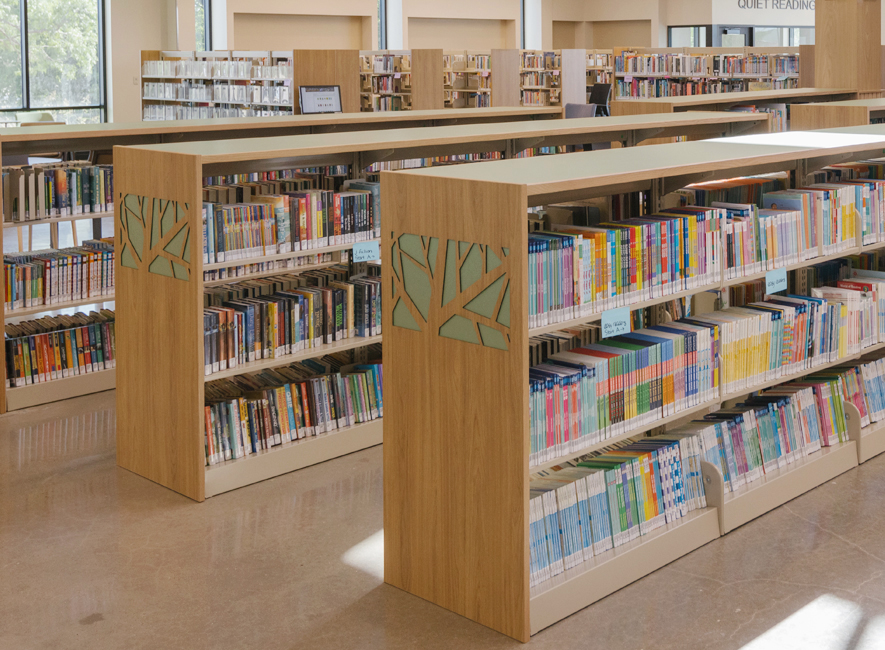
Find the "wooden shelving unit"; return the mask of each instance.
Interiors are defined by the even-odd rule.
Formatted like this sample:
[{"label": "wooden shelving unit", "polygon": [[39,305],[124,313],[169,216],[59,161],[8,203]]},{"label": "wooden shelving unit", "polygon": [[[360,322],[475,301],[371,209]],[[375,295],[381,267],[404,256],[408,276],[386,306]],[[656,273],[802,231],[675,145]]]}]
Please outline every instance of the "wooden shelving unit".
[{"label": "wooden shelving unit", "polygon": [[[224,489],[231,489],[320,460],[284,462],[275,459],[301,455],[300,449],[323,450],[335,455],[342,449],[354,450],[355,439],[363,439],[363,447],[379,443],[377,428],[365,427],[338,439],[342,431],[329,436],[329,444],[306,445],[302,442],[278,448],[266,452],[267,461],[252,456],[227,464],[219,474],[204,466],[202,407],[205,381],[281,365],[333,351],[378,343],[381,337],[357,338],[276,359],[241,365],[235,370],[203,376],[202,288],[220,281],[203,282],[203,269],[220,265],[203,265],[201,257],[190,259],[188,282],[122,266],[118,255],[117,272],[118,426],[118,465],[199,501]],[[610,140],[626,133],[632,145],[649,133],[705,130],[720,132],[760,125],[759,116],[700,114],[689,116],[661,116],[634,118],[597,118],[518,124],[490,124],[300,136],[115,148],[115,187],[119,195],[159,196],[189,206],[184,210],[191,234],[200,233],[201,178],[243,166],[254,171],[329,164],[350,164],[361,170],[376,160],[427,157],[461,151],[499,151],[509,157],[525,148],[526,139],[535,142],[575,143],[597,138]],[[122,250],[121,233],[117,233],[117,250]],[[209,476],[231,477],[212,483]],[[305,251],[311,255],[327,249]],[[238,465],[254,469],[234,469]]]},{"label": "wooden shelving unit", "polygon": [[519,63],[521,103],[524,106],[536,105],[564,107],[567,103],[580,104],[586,103],[586,50],[568,49],[566,50],[521,50]]},{"label": "wooden shelving unit", "polygon": [[492,74],[491,55],[490,51],[482,51],[465,50],[461,51],[446,51],[443,55],[443,69],[445,104],[446,108],[485,108],[491,106]]},{"label": "wooden shelving unit", "polygon": [[[739,493],[709,498],[707,508],[530,590],[529,585],[529,445],[528,319],[527,298],[528,249],[525,219],[528,207],[634,191],[648,192],[652,210],[660,207],[666,194],[700,178],[711,179],[788,170],[803,184],[809,172],[836,161],[864,159],[879,153],[885,143],[885,127],[867,127],[863,138],[843,138],[832,132],[798,134],[792,145],[776,134],[493,162],[477,165],[383,173],[382,276],[391,278],[393,245],[403,234],[422,237],[433,276],[430,306],[418,321],[420,330],[396,326],[396,298],[387,284],[384,296],[386,394],[394,396],[385,410],[384,479],[385,581],[521,641],[570,614],[857,464],[856,441],[852,440],[809,456]],[[487,326],[496,325],[504,340],[468,343],[441,335],[440,326],[496,278],[503,277],[510,305],[500,304],[494,323],[462,310],[464,319]],[[500,263],[465,290],[444,286],[447,264],[459,264],[474,245],[495,253]],[[432,298],[441,292],[455,302],[447,310]],[[697,408],[716,407],[716,400]]]},{"label": "wooden shelving unit", "polygon": [[[449,115],[467,121],[465,125],[406,129],[349,131],[346,126],[360,123],[361,118],[398,117],[392,114],[362,114],[340,115],[343,133],[291,136],[278,140],[265,140],[257,149],[254,143],[229,140],[208,145],[213,155],[236,167],[246,157],[255,156],[256,164],[265,164],[267,157],[279,149],[282,159],[340,164],[367,165],[379,160],[499,150],[509,157],[531,143],[574,144],[590,141],[607,141],[620,138],[625,145],[632,145],[661,132],[669,134],[697,133],[709,136],[735,133],[759,128],[764,122],[763,117],[745,114],[699,113],[689,116],[669,115],[571,120],[529,120],[536,110],[547,116],[551,110],[559,114],[559,109],[492,108],[488,109],[456,109],[416,112],[445,124]],[[176,133],[179,126],[186,126],[182,137],[212,139],[222,134],[237,136],[286,132],[289,127],[283,124],[269,125],[243,118],[243,130],[230,131],[226,120],[197,121],[204,131],[195,130],[190,122],[85,125],[65,127],[23,127],[0,139],[3,154],[9,150],[17,154],[35,153],[49,149],[70,150],[110,148],[117,142],[154,142]],[[57,391],[56,382],[0,391],[0,403],[8,393],[20,391],[43,396],[42,400],[11,398],[10,408],[20,408],[115,387],[110,374],[105,382],[69,380],[64,391]],[[97,296],[83,301],[17,310],[4,314],[8,322],[44,313],[53,314],[64,308],[114,307],[114,296]],[[4,233],[14,228],[79,219],[86,220],[114,216],[108,212],[15,223],[4,223]],[[286,119],[288,123],[314,122],[311,118],[328,116],[296,116]],[[254,278],[275,275],[284,270],[273,270],[242,277]],[[204,286],[224,284],[241,278],[205,281]],[[337,252],[353,245],[328,246],[320,252]],[[264,257],[263,261],[298,256],[285,254]],[[392,123],[379,119],[364,124],[380,126]],[[225,264],[206,264],[203,270],[230,266]],[[0,350],[0,361],[5,369],[5,350]],[[328,266],[324,263],[285,271]],[[185,151],[192,145],[182,144],[173,146]],[[82,388],[79,394],[71,388],[79,384]],[[266,150],[269,142],[279,148]],[[345,118],[358,118],[354,123]],[[483,120],[477,114],[488,115]]]},{"label": "wooden shelving unit", "polygon": [[595,49],[586,49],[586,78],[585,82],[587,95],[587,102],[590,103],[590,90],[593,85],[601,83],[608,84],[613,84],[614,78],[614,57],[613,50]]},{"label": "wooden shelving unit", "polygon": [[674,112],[700,110],[727,110],[734,106],[761,103],[785,103],[791,106],[798,103],[850,100],[856,97],[856,91],[850,89],[795,88],[789,89],[722,93],[616,101],[612,103],[612,115],[619,115]]},{"label": "wooden shelving unit", "polygon": [[411,50],[383,50],[359,52],[359,76],[360,110],[367,112],[377,112],[444,109],[445,105],[444,98],[443,53],[442,49],[415,49]]},{"label": "wooden shelving unit", "polygon": [[669,96],[794,88],[800,87],[799,48],[765,48],[742,47],[738,48],[618,48],[614,49],[615,87],[613,94],[615,100],[620,101]]}]

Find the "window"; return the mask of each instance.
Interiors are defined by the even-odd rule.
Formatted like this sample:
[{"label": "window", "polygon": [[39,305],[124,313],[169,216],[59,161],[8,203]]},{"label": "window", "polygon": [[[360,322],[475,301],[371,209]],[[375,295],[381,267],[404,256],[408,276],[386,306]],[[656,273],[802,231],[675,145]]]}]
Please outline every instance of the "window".
[{"label": "window", "polygon": [[[94,123],[106,120],[103,23],[102,0],[0,0],[0,121],[28,120],[28,116],[19,114],[31,112],[49,113],[53,120],[71,123]],[[33,116],[34,121],[40,121],[38,116]]]},{"label": "window", "polygon": [[378,16],[377,31],[378,29],[378,49],[387,49],[387,11],[386,0],[378,0],[377,6]]},{"label": "window", "polygon": [[196,47],[197,51],[211,51],[211,17],[210,0],[195,0],[195,6]]},{"label": "window", "polygon": [[681,26],[677,27],[668,27],[668,47],[705,47],[708,45],[707,40],[708,31],[706,26]]}]

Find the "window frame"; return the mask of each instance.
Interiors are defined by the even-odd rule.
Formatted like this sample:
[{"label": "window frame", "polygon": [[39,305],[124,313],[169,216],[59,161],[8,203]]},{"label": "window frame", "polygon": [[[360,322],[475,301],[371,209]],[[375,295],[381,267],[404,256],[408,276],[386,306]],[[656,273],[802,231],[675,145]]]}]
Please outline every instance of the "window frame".
[{"label": "window frame", "polygon": [[0,116],[21,112],[42,111],[49,112],[67,110],[100,110],[100,122],[107,122],[108,109],[107,102],[106,40],[105,7],[105,0],[95,0],[98,20],[99,54],[98,66],[99,70],[99,90],[100,104],[54,106],[48,107],[32,105],[31,100],[29,62],[30,64],[28,26],[28,0],[19,0],[20,14],[21,39],[22,91],[22,107],[0,109]]},{"label": "window frame", "polygon": [[204,41],[205,50],[200,50],[200,48],[194,48],[200,51],[212,51],[212,31],[211,27],[212,23],[212,0],[198,0],[203,6],[205,43]]}]

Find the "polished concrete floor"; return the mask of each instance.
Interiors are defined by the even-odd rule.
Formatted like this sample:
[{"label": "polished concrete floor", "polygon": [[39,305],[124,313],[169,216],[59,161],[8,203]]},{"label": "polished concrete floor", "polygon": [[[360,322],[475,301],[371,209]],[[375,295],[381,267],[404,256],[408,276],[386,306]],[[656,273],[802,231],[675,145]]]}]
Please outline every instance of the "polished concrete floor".
[{"label": "polished concrete floor", "polygon": [[[220,496],[200,505],[118,468],[114,464],[114,392],[110,392],[0,417],[0,649],[182,649],[517,648],[517,642],[381,583],[382,466],[379,447]],[[885,456],[877,458],[689,555],[532,638],[531,648],[685,650],[710,648],[868,650],[885,646]]]}]

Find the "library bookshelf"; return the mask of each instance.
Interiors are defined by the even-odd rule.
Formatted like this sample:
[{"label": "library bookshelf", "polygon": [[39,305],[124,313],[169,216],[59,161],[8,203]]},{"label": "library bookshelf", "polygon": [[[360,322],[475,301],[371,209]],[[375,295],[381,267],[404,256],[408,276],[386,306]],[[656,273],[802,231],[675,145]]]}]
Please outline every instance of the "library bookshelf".
[{"label": "library bookshelf", "polygon": [[[117,271],[118,425],[118,465],[199,501],[212,495],[379,443],[381,423],[371,424],[287,445],[244,459],[205,468],[202,411],[204,401],[202,301],[203,287],[221,282],[202,282],[204,266],[200,257],[191,258],[187,282],[122,266],[118,255]],[[631,143],[651,133],[703,128],[713,133],[766,125],[760,116],[714,114],[691,116],[667,116],[562,120],[529,124],[483,124],[416,129],[403,129],[114,148],[117,199],[131,194],[187,204],[184,213],[191,234],[200,233],[201,178],[246,169],[254,171],[329,164],[348,164],[361,171],[373,162],[477,151],[500,151],[507,157],[538,143],[574,144],[595,138],[610,140],[629,132]],[[298,354],[239,366],[236,370],[210,375],[210,380],[273,367],[335,351],[378,343],[379,337],[351,339]],[[122,250],[122,232],[116,233],[117,249]]]},{"label": "library bookshelf", "polygon": [[519,50],[519,77],[520,103],[524,106],[559,106],[564,108],[566,104],[586,104],[587,50],[564,49],[562,50]]},{"label": "library bookshelf", "polygon": [[[384,461],[385,582],[524,642],[540,630],[703,545],[743,523],[858,464],[856,437],[785,469],[751,489],[707,502],[709,507],[530,589],[529,584],[529,475],[529,452],[528,255],[526,213],[531,206],[637,191],[649,192],[652,209],[661,207],[664,195],[694,181],[789,170],[801,184],[811,171],[835,162],[875,157],[885,151],[885,127],[869,127],[854,139],[835,132],[771,134],[495,162],[479,165],[383,173],[382,278],[394,278],[394,246],[401,236],[418,237],[427,256],[429,286],[423,312],[412,315],[420,329],[397,326],[396,299],[402,289],[395,281],[384,289],[386,395]],[[501,277],[504,295],[495,306],[495,321],[467,311],[464,306]],[[439,331],[455,313],[473,322],[478,333],[456,340]],[[701,414],[740,394],[720,394],[719,398],[679,413],[684,417]],[[479,282],[460,270],[475,246],[480,254]],[[711,496],[723,477],[711,465],[704,476]],[[806,374],[812,370],[779,378],[778,383]],[[499,263],[488,265],[491,252]],[[585,450],[558,459],[579,457]],[[744,393],[762,388],[750,385]]]},{"label": "library bookshelf", "polygon": [[[745,114],[698,113],[691,116],[667,115],[569,120],[535,120],[471,123],[475,118],[476,108],[431,112],[463,114],[467,124],[431,128],[423,127],[382,130],[345,131],[338,133],[289,136],[283,146],[289,159],[304,161],[333,158],[338,163],[365,167],[374,162],[407,158],[498,150],[510,157],[526,147],[617,140],[627,147],[660,133],[679,134],[729,135],[766,128],[765,116]],[[99,149],[113,146],[115,142],[161,141],[187,122],[174,122],[168,125],[153,123],[136,123],[132,125],[92,125],[88,127],[54,127],[54,131],[46,131],[45,127],[21,128],[0,140],[3,153],[27,154],[48,150],[78,150],[91,147]],[[3,399],[8,397],[8,409],[12,410],[113,388],[116,371],[112,369],[95,376],[90,375],[1,391]],[[6,311],[6,323],[38,315],[58,313],[62,309],[114,308],[113,294],[73,302]],[[25,228],[74,220],[93,220],[92,236],[100,236],[101,219],[115,216],[113,211],[21,222],[4,223],[4,234]],[[200,121],[207,131],[189,130],[184,136],[209,140],[224,135],[241,135],[251,130],[229,132],[224,128],[226,120]],[[220,156],[223,151],[250,151],[255,145],[241,140],[213,144],[213,152]],[[518,116],[537,109],[480,109],[489,113],[491,121],[499,114],[507,119],[511,110]],[[233,152],[229,160],[240,168],[246,163]],[[228,279],[205,281],[204,287],[229,283]],[[349,247],[343,245],[326,247],[322,252],[335,252]],[[280,273],[271,271],[248,276],[254,279]],[[203,270],[222,268],[224,264],[204,265]],[[315,116],[296,116],[287,120],[295,122]],[[275,143],[263,139],[263,145],[272,151]],[[255,132],[267,134],[268,128],[262,124]],[[265,261],[289,255],[268,256]],[[352,114],[356,117],[382,114]]]},{"label": "library bookshelf", "polygon": [[766,48],[749,47],[727,48],[703,48],[682,47],[678,48],[614,48],[615,99],[623,101],[679,95],[695,95],[754,90],[795,88],[812,84],[804,83],[808,78],[800,75],[800,47]]},{"label": "library bookshelf", "polygon": [[443,53],[442,49],[414,49],[408,50],[359,51],[359,82],[360,110],[369,112],[445,109]]},{"label": "library bookshelf", "polygon": [[797,88],[788,88],[775,90],[746,91],[628,100],[619,100],[612,103],[612,114],[615,115],[702,110],[729,110],[732,106],[762,103],[785,103],[789,105],[808,102],[825,102],[855,99],[857,94],[853,89]]}]

